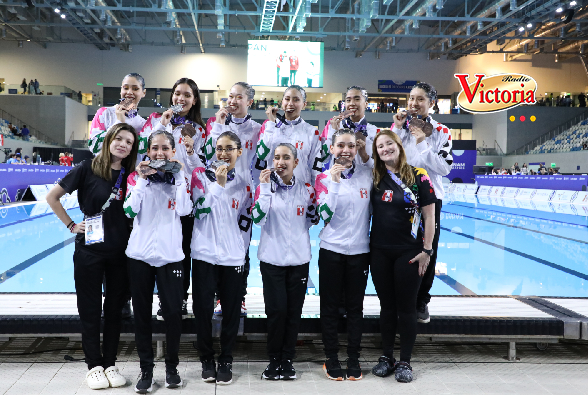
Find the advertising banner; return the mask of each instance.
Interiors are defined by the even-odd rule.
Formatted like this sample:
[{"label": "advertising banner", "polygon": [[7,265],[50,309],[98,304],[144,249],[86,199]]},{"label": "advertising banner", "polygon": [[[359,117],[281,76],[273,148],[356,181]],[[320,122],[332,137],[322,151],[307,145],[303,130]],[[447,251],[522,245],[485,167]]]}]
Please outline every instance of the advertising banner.
[{"label": "advertising banner", "polygon": [[579,205],[588,205],[588,192],[582,191],[580,192],[578,192],[578,194],[574,200],[573,201],[574,204]]},{"label": "advertising banner", "polygon": [[29,165],[18,165],[0,164],[0,197],[3,202],[12,202],[20,200],[29,186],[34,185],[53,184],[61,179],[72,169],[71,167],[57,166]]},{"label": "advertising banner", "polygon": [[476,142],[473,140],[452,140],[452,151],[453,161],[450,172],[446,177],[454,183],[473,183],[475,179],[473,171],[473,168],[476,163],[477,152],[476,149]]},{"label": "advertising banner", "polygon": [[395,82],[392,80],[378,80],[378,92],[385,92],[406,93],[410,93],[412,87],[419,81],[413,80],[401,82]]},{"label": "advertising banner", "polygon": [[576,191],[563,190],[560,190],[556,191],[554,196],[552,200],[554,202],[571,203],[575,198],[578,192]]},{"label": "advertising banner", "polygon": [[519,188],[519,191],[515,198],[515,199],[520,200],[531,200],[535,194],[537,190],[535,189],[523,188]]},{"label": "advertising banner", "polygon": [[555,191],[554,190],[544,189],[540,189],[542,190],[537,190],[536,194],[534,195],[532,199],[534,202],[538,202],[542,201],[547,202],[551,200],[555,193]]},{"label": "advertising banner", "polygon": [[581,191],[588,185],[588,176],[579,175],[557,176],[532,176],[488,175],[475,175],[476,182],[480,185],[499,186],[538,189],[564,190]]},{"label": "advertising banner", "polygon": [[519,188],[510,187],[506,187],[503,193],[503,198],[513,199],[516,197],[517,193],[519,190]]},{"label": "advertising banner", "polygon": [[480,196],[486,196],[490,193],[491,187],[489,186],[480,186],[477,192],[477,195]]}]

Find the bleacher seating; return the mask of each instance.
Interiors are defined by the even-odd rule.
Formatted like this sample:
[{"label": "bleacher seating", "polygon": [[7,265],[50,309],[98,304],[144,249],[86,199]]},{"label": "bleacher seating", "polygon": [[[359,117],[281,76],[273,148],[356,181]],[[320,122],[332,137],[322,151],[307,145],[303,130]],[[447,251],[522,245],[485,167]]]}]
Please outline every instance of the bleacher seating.
[{"label": "bleacher seating", "polygon": [[571,128],[529,151],[526,153],[531,154],[554,153],[562,153],[582,150],[582,145],[586,142],[588,142],[588,120],[584,120],[578,124],[571,127]]},{"label": "bleacher seating", "polygon": [[[4,135],[4,139],[9,139],[22,140],[22,138],[13,135],[13,134],[8,128],[9,121],[0,118],[0,134]],[[37,137],[30,135],[28,141],[30,142],[37,143],[41,143],[45,143],[37,138]]]}]

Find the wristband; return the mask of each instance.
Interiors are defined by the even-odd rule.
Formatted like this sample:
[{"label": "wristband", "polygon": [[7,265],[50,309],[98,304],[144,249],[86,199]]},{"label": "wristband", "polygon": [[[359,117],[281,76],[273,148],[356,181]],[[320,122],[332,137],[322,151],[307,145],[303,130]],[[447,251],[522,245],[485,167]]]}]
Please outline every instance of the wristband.
[{"label": "wristband", "polygon": [[69,227],[73,224],[76,224],[74,223],[76,222],[72,221],[65,227],[69,229],[71,228]]},{"label": "wristband", "polygon": [[422,251],[431,257],[432,257],[433,253],[434,255],[434,250],[432,249],[428,250],[424,248],[423,249]]},{"label": "wristband", "polygon": [[72,233],[76,233],[74,232],[75,226],[78,224],[73,223],[73,224],[69,229],[71,234]]}]

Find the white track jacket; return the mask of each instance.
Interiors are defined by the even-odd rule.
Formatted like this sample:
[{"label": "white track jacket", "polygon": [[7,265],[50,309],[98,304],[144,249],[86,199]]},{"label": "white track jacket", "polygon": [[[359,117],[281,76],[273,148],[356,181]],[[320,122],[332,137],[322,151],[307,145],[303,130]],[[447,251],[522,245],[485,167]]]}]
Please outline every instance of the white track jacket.
[{"label": "white track jacket", "polygon": [[204,142],[205,136],[205,131],[203,127],[197,124],[196,124],[195,128],[197,132],[193,138],[194,142],[194,152],[191,156],[187,155],[187,151],[183,143],[183,137],[181,133],[182,127],[178,125],[174,128],[170,121],[166,126],[161,124],[161,118],[162,114],[158,113],[152,113],[149,117],[140,133],[141,139],[144,139],[146,143],[150,135],[157,131],[166,131],[174,136],[176,153],[174,157],[180,161],[184,166],[184,174],[187,181],[187,185],[190,185],[191,177],[193,170],[198,167],[202,167],[202,163],[197,153],[200,152]]},{"label": "white track jacket", "polygon": [[411,166],[425,169],[429,175],[437,198],[443,200],[444,194],[442,182],[442,177],[449,174],[453,160],[451,152],[452,146],[452,139],[450,129],[432,119],[433,130],[432,134],[419,144],[416,144],[416,138],[412,135],[408,129],[397,129],[394,123],[391,127],[392,131],[400,137],[407,157],[407,161]]},{"label": "white track jacket", "polygon": [[369,236],[371,212],[370,195],[373,184],[371,167],[355,165],[355,170],[350,179],[342,179],[337,183],[332,180],[329,167],[317,178],[315,188],[318,201],[318,212],[321,218],[326,222],[319,236],[321,240],[320,247],[330,251],[346,255],[355,255],[369,252]]},{"label": "white track jacket", "polygon": [[232,122],[228,125],[220,124],[215,122],[216,118],[212,117],[208,119],[206,129],[206,141],[204,147],[204,154],[207,164],[217,159],[215,150],[216,148],[216,142],[218,138],[223,132],[230,131],[234,132],[240,138],[243,151],[242,155],[238,158],[235,165],[236,173],[247,179],[252,179],[252,185],[255,186],[259,184],[259,178],[255,179],[252,178],[252,166],[255,166],[256,158],[255,150],[258,143],[261,125],[251,119],[241,124],[237,124]]},{"label": "white track jacket", "polygon": [[126,252],[127,257],[146,262],[151,266],[160,267],[169,263],[182,261],[185,257],[182,251],[182,231],[180,216],[189,215],[193,207],[182,170],[175,176],[175,185],[164,183],[156,183],[140,178],[137,172],[130,173],[127,182],[127,192],[124,204],[124,210],[128,218],[134,219],[133,226]]},{"label": "white track jacket", "polygon": [[296,123],[299,119],[301,121],[297,125],[288,124],[283,124],[278,128],[275,122],[265,121],[261,129],[259,142],[257,146],[257,155],[260,161],[266,161],[258,166],[260,171],[264,169],[268,166],[272,167],[273,153],[276,147],[281,143],[291,143],[297,150],[298,165],[294,170],[294,175],[299,183],[303,184],[307,183],[314,185],[315,179],[322,171],[322,166],[321,143],[318,130],[313,126],[299,118],[292,123]]},{"label": "white track jacket", "polygon": [[276,185],[276,192],[271,192],[271,183],[261,183],[256,190],[254,207],[251,212],[253,221],[261,227],[260,243],[258,249],[258,260],[278,266],[292,266],[304,264],[311,261],[311,249],[309,231],[310,225],[318,223],[314,188],[309,184],[298,182],[295,177],[293,187],[288,190]]},{"label": "white track jacket", "polygon": [[[372,149],[374,140],[380,129],[371,124],[367,123],[366,130],[368,135],[366,138],[366,152],[370,158],[367,162],[363,163],[358,153],[356,156],[356,163],[358,163],[368,167],[373,168]],[[329,119],[323,130],[320,137],[322,142],[323,164],[330,163],[331,157],[329,149],[332,142],[332,137],[336,130],[331,125],[331,123]],[[340,122],[340,128],[343,128],[343,122]]]},{"label": "white track jacket", "polygon": [[[88,141],[88,146],[91,152],[96,155],[100,152],[107,132],[110,127],[120,122],[117,120],[114,106],[110,107],[103,107],[98,110],[93,119],[91,124],[90,137]],[[132,126],[139,135],[146,121],[145,119],[137,114],[135,117],[131,118],[126,117],[125,122]],[[147,148],[145,139],[140,139],[139,144],[139,154],[138,161],[145,153]]]},{"label": "white track jacket", "polygon": [[231,266],[244,266],[245,255],[248,247],[251,224],[250,211],[252,200],[252,192],[250,182],[237,174],[232,181],[227,181],[224,188],[217,183],[209,180],[203,167],[198,167],[193,171],[191,184],[194,207],[193,213],[195,220],[191,244],[191,257],[214,265]]}]

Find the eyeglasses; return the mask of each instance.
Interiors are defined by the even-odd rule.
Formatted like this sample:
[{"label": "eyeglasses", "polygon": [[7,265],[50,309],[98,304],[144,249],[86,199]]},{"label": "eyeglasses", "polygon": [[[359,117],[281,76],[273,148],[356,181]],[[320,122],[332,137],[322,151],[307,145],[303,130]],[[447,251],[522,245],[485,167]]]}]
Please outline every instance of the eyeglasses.
[{"label": "eyeglasses", "polygon": [[233,148],[219,148],[217,147],[216,151],[217,153],[221,153],[225,152],[230,154],[233,151],[239,149],[235,147]]}]

